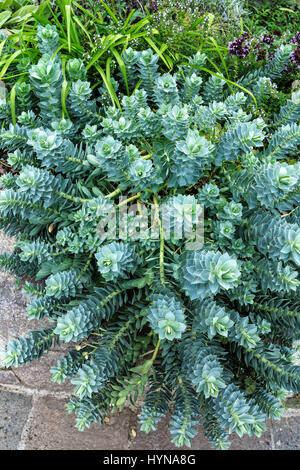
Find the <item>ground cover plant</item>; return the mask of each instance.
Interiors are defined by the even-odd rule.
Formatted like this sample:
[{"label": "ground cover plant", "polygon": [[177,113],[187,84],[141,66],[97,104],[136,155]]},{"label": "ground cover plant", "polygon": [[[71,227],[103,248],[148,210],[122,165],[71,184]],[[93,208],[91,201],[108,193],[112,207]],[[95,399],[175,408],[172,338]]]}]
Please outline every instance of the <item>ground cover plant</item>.
[{"label": "ground cover plant", "polygon": [[25,23],[29,23],[35,20],[32,15],[38,11],[38,4],[29,0],[2,0],[0,3],[0,27],[5,29],[16,28]]},{"label": "ground cover plant", "polygon": [[194,53],[198,50],[211,49],[213,59],[216,50],[215,43],[219,44],[217,51],[222,51],[223,47],[223,39],[233,31],[239,30],[240,26],[240,20],[242,13],[246,13],[243,7],[243,2],[238,0],[223,0],[217,3],[209,0],[188,0],[184,3],[176,0],[157,0],[152,2],[148,5],[149,10],[152,14],[152,24],[158,32],[158,40],[168,45],[168,51],[171,51],[175,56],[179,55],[190,55],[192,50]]},{"label": "ground cover plant", "polygon": [[[146,45],[156,50],[162,60],[162,67],[168,70],[172,68],[172,61],[165,53],[165,46],[157,43],[155,38],[146,27],[149,23],[150,14],[141,17],[140,12],[132,11],[127,13],[114,12],[107,3],[101,2],[100,7],[98,2],[84,2],[78,3],[72,0],[63,0],[56,2],[46,0],[39,2],[34,2],[34,7],[27,2],[22,9],[24,17],[19,15],[20,21],[13,20],[13,26],[8,22],[2,24],[3,28],[0,33],[0,80],[4,82],[7,89],[13,89],[10,95],[13,119],[15,123],[15,95],[14,90],[22,85],[27,80],[30,66],[38,62],[44,49],[39,50],[38,45],[39,32],[42,27],[46,27],[44,34],[44,42],[52,42],[52,53],[61,56],[64,79],[61,98],[63,102],[71,84],[65,69],[69,59],[81,58],[88,77],[94,87],[102,83],[104,93],[108,93],[113,102],[118,102],[116,83],[112,79],[112,75],[119,69],[127,83],[126,71],[122,56],[125,49],[132,43],[138,48]],[[0,159],[0,174],[13,170],[7,161],[6,153],[2,151]],[[8,5],[6,1],[2,8],[17,8],[17,2]],[[8,12],[2,19],[15,18],[16,13]],[[6,117],[5,113],[0,117]]]},{"label": "ground cover plant", "polygon": [[[96,2],[92,1],[82,2],[63,0],[56,2],[46,1],[34,2],[34,7],[28,2],[24,5],[22,21],[14,22],[12,29],[3,29],[0,35],[1,43],[0,78],[12,92],[10,96],[13,122],[16,122],[15,107],[15,88],[21,86],[27,79],[30,67],[33,63],[37,63],[41,56],[41,52],[37,46],[39,30],[42,26],[46,27],[45,40],[57,45],[54,54],[59,54],[62,60],[64,80],[62,95],[63,103],[71,85],[65,70],[69,59],[81,58],[93,88],[97,86],[104,81],[104,88],[114,102],[118,105],[118,83],[111,78],[120,70],[128,90],[126,68],[122,57],[125,49],[131,44],[138,50],[149,46],[160,55],[160,71],[171,71],[178,62],[188,60],[188,57],[178,52],[174,53],[170,44],[164,43],[163,22],[156,23],[149,12],[154,13],[156,9],[141,3],[142,9],[130,10],[132,6],[137,7],[136,1],[125,5],[114,2]],[[202,28],[200,35],[190,30],[188,49],[189,54],[199,47],[209,54],[206,68],[230,79],[223,54],[229,55],[227,46],[220,46],[210,34],[215,34],[220,24],[214,21],[214,14],[205,11],[194,24]],[[0,162],[0,174],[15,170],[8,164],[6,154],[2,151]],[[174,7],[172,2],[162,6],[168,11]],[[222,8],[223,15],[229,15],[225,7],[225,2]],[[9,8],[17,8],[18,4],[14,2]],[[186,27],[187,34],[191,26],[191,20]],[[211,9],[211,5],[206,1],[205,7]],[[181,41],[176,37],[176,45]],[[196,14],[200,7],[197,3]],[[3,7],[8,8],[8,2]]]},{"label": "ground cover plant", "polygon": [[[82,58],[89,76],[95,86],[99,74],[105,76],[108,83],[114,68],[119,67],[124,71],[124,66],[121,56],[125,48],[132,44],[137,48],[146,46],[154,49],[159,54],[167,68],[171,68],[172,63],[164,53],[165,47],[157,43],[154,35],[146,27],[149,23],[150,14],[145,15],[141,18],[138,12],[133,11],[123,17],[111,10],[105,2],[101,2],[101,9],[97,8],[97,2],[91,2],[95,7],[87,9],[78,2],[71,0],[62,0],[55,2],[44,0],[35,9],[29,20],[14,24],[14,28],[3,28],[0,34],[1,45],[0,74],[0,79],[9,82],[10,77],[18,76],[21,81],[28,73],[29,64],[36,63],[40,57],[40,52],[37,46],[37,40],[39,28],[47,26],[48,36],[45,40],[54,41],[57,49],[52,52],[61,56],[64,63],[71,58]],[[92,77],[95,73],[97,78]]]},{"label": "ground cover plant", "polygon": [[285,91],[289,92],[293,81],[300,77],[300,35],[299,31],[294,34],[287,31],[284,35],[279,30],[275,30],[274,33],[265,32],[256,34],[245,31],[228,43],[228,50],[232,60],[228,60],[228,68],[233,78],[236,79],[247,72],[252,69],[259,68],[266,65],[272,61],[276,51],[282,46],[289,44],[293,44],[294,48],[278,82],[281,92]]},{"label": "ground cover plant", "polygon": [[[93,422],[102,422],[107,414],[123,407],[128,398],[134,403],[141,394],[146,393],[140,416],[141,429],[146,432],[155,429],[160,419],[171,409],[170,434],[176,446],[189,445],[197,432],[197,424],[202,422],[209,440],[219,449],[229,448],[230,433],[259,435],[264,431],[267,417],[278,419],[283,413],[282,401],[286,391],[300,392],[299,366],[293,363],[293,341],[299,337],[299,266],[300,262],[299,187],[300,101],[297,89],[268,123],[254,114],[267,85],[280,76],[293,50],[293,44],[280,47],[270,64],[244,77],[238,87],[205,72],[207,57],[199,52],[174,74],[158,72],[160,57],[151,50],[138,51],[128,48],[122,58],[126,66],[127,85],[122,74],[114,76],[122,95],[116,103],[103,85],[92,88],[81,59],[70,59],[64,70],[55,35],[49,41],[49,29],[40,28],[37,40],[43,56],[29,67],[28,80],[13,88],[7,103],[2,106],[1,148],[8,153],[10,164],[17,172],[1,177],[0,210],[0,227],[17,238],[13,254],[0,256],[1,266],[19,276],[30,276],[34,280],[23,287],[33,298],[27,309],[28,317],[48,321],[47,328],[16,339],[7,345],[4,365],[17,367],[39,358],[59,342],[77,343],[52,369],[53,380],[60,383],[70,378],[74,386],[74,397],[68,405],[68,411],[76,413],[78,429],[83,430]],[[64,93],[65,78],[72,83],[68,92]],[[184,238],[178,229],[183,218]]]},{"label": "ground cover plant", "polygon": [[248,0],[244,3],[249,15],[248,17],[250,21],[251,27],[257,31],[266,29],[270,32],[278,30],[283,34],[287,31],[296,33],[300,28],[300,19],[299,15],[300,11],[300,6],[298,0],[277,0],[274,2],[267,0],[262,1],[258,0]]},{"label": "ground cover plant", "polygon": [[[256,67],[260,67],[265,65],[273,59],[275,50],[282,45],[294,41],[296,36],[300,29],[299,2],[292,0],[285,2],[279,0],[275,2],[250,0],[245,2],[245,7],[248,14],[242,16],[240,31],[236,30],[228,32],[232,36],[228,42],[230,56],[226,56],[227,64],[228,69],[233,80],[252,69]],[[291,58],[291,63],[288,63],[286,68],[283,72],[281,80],[281,88],[290,90],[291,80],[295,79],[297,75],[298,58],[298,51]]]}]

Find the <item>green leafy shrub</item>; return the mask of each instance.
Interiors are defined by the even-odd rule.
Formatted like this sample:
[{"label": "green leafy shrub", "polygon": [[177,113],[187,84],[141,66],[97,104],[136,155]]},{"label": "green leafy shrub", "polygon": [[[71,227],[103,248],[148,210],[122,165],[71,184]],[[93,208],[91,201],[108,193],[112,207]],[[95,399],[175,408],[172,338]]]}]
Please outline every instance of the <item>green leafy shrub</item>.
[{"label": "green leafy shrub", "polygon": [[[273,59],[278,55],[278,50],[290,50],[290,57],[282,71],[281,76],[277,77],[280,90],[277,95],[284,91],[289,93],[292,82],[300,76],[300,64],[299,60],[300,44],[300,32],[294,34],[286,30],[284,34],[277,30],[271,32],[265,30],[259,33],[255,31],[245,32],[228,42],[228,50],[231,55],[226,57],[227,65],[231,75],[237,78],[244,74],[249,72],[249,70],[260,69],[264,66],[272,66]],[[269,95],[273,95],[276,99],[276,90],[272,90],[269,86]],[[262,82],[258,87],[262,86]],[[266,88],[266,82],[264,88]]]},{"label": "green leafy shrub", "polygon": [[34,2],[30,0],[21,0],[17,1],[11,0],[2,0],[0,3],[0,27],[10,30],[12,28],[16,28],[21,24],[33,22],[34,20],[33,14],[37,14],[39,9],[38,2]]},{"label": "green leafy shrub", "polygon": [[[72,83],[63,107],[61,99],[64,79],[60,55],[52,57],[50,48],[29,70],[28,86],[16,91],[17,115],[16,124],[10,123],[10,106],[5,109],[0,141],[17,173],[0,179],[4,189],[0,194],[0,227],[17,239],[12,255],[0,255],[1,266],[20,276],[31,276],[36,280],[23,287],[33,298],[27,307],[28,318],[49,320],[49,328],[16,339],[7,345],[4,364],[16,367],[39,358],[58,342],[78,342],[77,346],[60,359],[52,371],[53,380],[60,383],[70,378],[75,387],[74,396],[66,408],[77,415],[77,428],[82,430],[93,422],[102,422],[108,413],[124,406],[127,398],[134,402],[145,392],[145,398],[140,417],[141,429],[146,432],[153,430],[172,405],[171,436],[176,446],[189,445],[200,420],[208,438],[219,449],[229,448],[228,436],[233,432],[258,436],[266,429],[265,419],[281,417],[284,391],[300,392],[299,366],[293,363],[293,343],[299,334],[299,266],[300,262],[299,191],[300,164],[297,160],[300,138],[299,114],[292,100],[284,106],[271,124],[244,111],[249,96],[238,90],[233,93],[219,77],[209,78],[195,67],[182,67],[178,73],[161,75],[158,70],[158,57],[150,50],[139,52],[128,49],[124,55],[133,94],[120,96],[121,108],[106,105],[87,81],[80,60],[68,62],[66,70]],[[272,65],[261,70],[259,75],[274,80],[289,57],[281,50]],[[199,239],[199,206],[205,209],[203,245]],[[206,57],[198,52],[190,64],[205,63]],[[242,79],[250,86],[257,81],[257,75],[250,74]],[[180,236],[178,227],[184,214],[185,237]],[[170,215],[169,231],[165,224],[165,214]],[[30,109],[23,110],[24,94]],[[126,85],[119,79],[120,92]]]},{"label": "green leafy shrub", "polygon": [[[35,63],[40,59],[41,53],[45,53],[49,46],[54,54],[60,53],[64,64],[70,59],[82,59],[86,69],[85,73],[93,83],[97,82],[100,74],[105,77],[105,84],[110,83],[110,77],[117,68],[125,72],[121,54],[128,45],[132,45],[139,50],[148,47],[158,50],[160,46],[157,42],[150,26],[151,15],[140,11],[122,12],[117,8],[112,8],[103,1],[99,2],[90,1],[86,2],[77,2],[73,0],[59,0],[55,2],[44,1],[35,3],[40,5],[27,5],[28,1],[24,0],[24,6],[19,9],[26,16],[14,19],[19,10],[12,16],[15,27],[10,30],[4,29],[0,31],[1,48],[0,69],[0,80],[4,79],[9,83],[15,84],[15,74],[21,80],[27,77],[30,64]],[[172,62],[162,49],[160,53],[167,68],[171,68]],[[3,4],[15,4],[20,6],[18,2],[13,2],[9,0]],[[5,21],[7,12],[3,12]],[[0,28],[1,26],[1,12],[0,14]],[[42,28],[46,26],[46,30]],[[40,35],[39,31],[43,31]],[[96,78],[92,77],[96,74]]]},{"label": "green leafy shrub", "polygon": [[[229,31],[235,31],[239,28],[242,14],[245,18],[247,13],[244,7],[244,2],[241,0],[220,0],[218,3],[210,0],[186,0],[184,3],[177,0],[154,0],[148,3],[149,10],[152,15],[151,23],[155,29],[159,41],[168,46],[168,50],[176,56],[180,55],[191,56],[191,51],[195,52],[206,47],[210,50],[211,54],[214,58],[218,58],[218,54],[222,47],[224,38],[228,35]],[[215,42],[221,44],[218,50],[214,50],[215,46]]]},{"label": "green leafy shrub", "polygon": [[284,33],[288,30],[295,32],[299,31],[300,25],[300,15],[299,17],[300,9],[299,2],[296,0],[277,0],[275,5],[271,0],[258,1],[252,0],[247,0],[247,8],[249,12],[250,24],[255,30],[266,29],[270,32],[274,31],[280,31]]}]

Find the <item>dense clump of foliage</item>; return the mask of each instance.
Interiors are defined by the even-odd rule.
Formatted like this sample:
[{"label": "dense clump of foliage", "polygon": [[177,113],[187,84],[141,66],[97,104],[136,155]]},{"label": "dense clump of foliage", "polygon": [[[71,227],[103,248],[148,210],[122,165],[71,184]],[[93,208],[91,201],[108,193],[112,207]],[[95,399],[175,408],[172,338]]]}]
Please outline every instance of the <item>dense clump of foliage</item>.
[{"label": "dense clump of foliage", "polygon": [[248,0],[246,4],[249,15],[251,19],[250,23],[252,28],[258,31],[266,28],[269,32],[276,31],[280,31],[284,33],[287,31],[298,31],[300,27],[300,6],[298,0],[276,0],[276,5],[270,0],[259,1],[255,0]]},{"label": "dense clump of foliage", "polygon": [[239,28],[242,15],[247,16],[243,0],[220,0],[218,3],[211,0],[186,0],[184,3],[177,0],[154,0],[147,5],[152,15],[151,23],[157,33],[159,42],[168,45],[168,51],[172,52],[175,56],[179,53],[185,55],[189,55],[197,50],[207,43],[210,48],[210,52],[214,50],[214,41],[219,42],[220,38],[225,36],[231,31]]},{"label": "dense clump of foliage", "polygon": [[[78,343],[52,368],[53,380],[60,383],[70,378],[74,386],[74,398],[68,405],[68,411],[77,413],[77,428],[82,430],[93,422],[102,422],[108,413],[146,392],[139,422],[143,431],[155,430],[160,419],[171,409],[170,429],[172,440],[177,446],[190,445],[199,422],[203,424],[208,438],[218,449],[228,449],[230,433],[259,435],[266,429],[265,419],[281,417],[284,391],[300,392],[300,368],[293,363],[293,342],[299,335],[300,196],[299,191],[300,167],[297,157],[300,141],[300,110],[299,93],[295,92],[269,123],[251,113],[253,102],[251,94],[228,87],[224,79],[204,73],[206,55],[198,53],[175,74],[160,74],[158,68],[159,57],[149,49],[137,52],[129,48],[123,54],[130,94],[126,95],[123,75],[119,77],[120,107],[106,105],[102,98],[107,91],[92,89],[80,59],[71,59],[63,70],[53,34],[41,27],[37,36],[42,58],[29,68],[29,79],[14,87],[16,123],[10,123],[9,104],[1,108],[3,124],[0,134],[0,147],[8,152],[9,162],[18,172],[1,177],[0,210],[0,228],[17,238],[14,252],[0,257],[0,265],[19,276],[31,276],[35,282],[25,284],[25,289],[33,298],[27,308],[28,318],[48,320],[49,327],[14,340],[6,346],[5,365],[19,366],[39,358],[58,342]],[[277,51],[271,64],[242,78],[239,86],[246,86],[260,98],[285,67],[292,49],[288,44]],[[198,241],[198,206],[205,208],[203,245],[190,245]],[[128,210],[122,215],[128,223],[134,221],[136,230],[122,232],[117,218],[126,206]],[[187,238],[177,236],[176,229],[186,207]],[[165,235],[164,214],[170,214],[169,236]]]},{"label": "dense clump of foliage", "polygon": [[291,54],[289,62],[283,71],[283,73],[287,76],[292,73],[296,76],[296,70],[300,68],[300,31],[293,35],[285,35],[283,36],[281,32],[275,30],[274,34],[263,33],[258,36],[250,36],[248,32],[245,32],[240,36],[229,42],[228,49],[231,55],[243,59],[251,55],[248,65],[255,60],[261,65],[272,61],[276,50],[281,46],[288,43],[295,44],[295,47]]}]

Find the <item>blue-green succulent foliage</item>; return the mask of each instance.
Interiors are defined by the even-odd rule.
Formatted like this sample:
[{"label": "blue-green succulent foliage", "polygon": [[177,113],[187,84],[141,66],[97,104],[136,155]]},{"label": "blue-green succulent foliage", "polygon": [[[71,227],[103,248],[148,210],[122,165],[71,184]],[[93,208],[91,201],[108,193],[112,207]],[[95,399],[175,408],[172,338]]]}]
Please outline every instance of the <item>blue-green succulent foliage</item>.
[{"label": "blue-green succulent foliage", "polygon": [[[299,367],[293,361],[293,343],[299,336],[300,197],[299,126],[295,94],[268,124],[254,114],[250,95],[229,87],[220,77],[210,77],[194,65],[205,66],[206,56],[199,53],[177,72],[160,74],[160,59],[151,49],[137,52],[127,48],[123,55],[130,95],[126,94],[123,79],[118,81],[118,94],[95,88],[88,81],[83,61],[71,58],[62,68],[57,32],[53,26],[38,29],[37,39],[41,55],[14,89],[16,97],[16,123],[10,118],[7,105],[0,132],[0,146],[17,172],[1,178],[0,207],[0,228],[17,238],[13,254],[0,256],[0,266],[20,276],[31,276],[35,282],[25,284],[24,289],[33,297],[26,310],[30,319],[48,319],[51,327],[13,340],[7,347],[4,362],[8,367],[21,365],[40,357],[59,341],[78,343],[52,368],[53,380],[59,383],[69,378],[75,386],[74,397],[67,410],[77,414],[77,427],[82,430],[93,422],[102,422],[109,412],[123,406],[128,397],[134,402],[145,389],[146,395],[140,418],[142,431],[153,431],[172,403],[171,438],[176,445],[190,444],[199,422],[203,424],[208,438],[220,449],[229,448],[228,436],[233,432],[259,436],[265,429],[265,419],[281,417],[283,391],[300,392]],[[242,79],[241,84],[255,91],[255,85],[279,78],[289,56],[280,49],[270,65]],[[195,238],[197,205],[204,205],[204,244],[192,249],[187,245]],[[130,234],[121,232],[120,217],[126,205],[129,210],[124,220],[136,223]],[[183,204],[188,207],[185,219],[188,239],[178,236],[177,226],[182,217]],[[172,214],[168,235],[164,216]],[[103,93],[114,98],[111,103],[101,98]]]}]

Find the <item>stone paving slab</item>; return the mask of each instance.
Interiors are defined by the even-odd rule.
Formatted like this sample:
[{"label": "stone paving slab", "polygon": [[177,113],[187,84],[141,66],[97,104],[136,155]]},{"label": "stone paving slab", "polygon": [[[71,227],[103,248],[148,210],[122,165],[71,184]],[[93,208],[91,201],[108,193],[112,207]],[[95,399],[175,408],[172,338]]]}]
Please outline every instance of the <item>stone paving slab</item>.
[{"label": "stone paving slab", "polygon": [[132,415],[131,410],[126,410],[118,415],[114,421],[110,424],[105,424],[101,426],[94,424],[83,432],[78,431],[75,427],[75,414],[68,415],[65,408],[66,401],[48,397],[46,398],[40,398],[33,408],[33,412],[31,418],[31,426],[24,445],[24,450],[124,450],[128,450],[128,432]]},{"label": "stone paving slab", "polygon": [[[165,418],[161,420],[157,427],[157,431],[152,431],[147,434],[141,431],[140,430],[140,426],[138,422],[138,417],[136,416],[134,428],[136,432],[136,437],[131,439],[130,446],[130,450],[179,450],[171,441],[172,437],[169,430],[170,413]],[[204,432],[199,425],[197,436],[193,439],[191,447],[183,446],[180,450],[213,450],[213,448],[204,436]]]},{"label": "stone paving slab", "polygon": [[31,408],[31,398],[20,394],[3,391],[0,391],[0,450],[16,450],[21,437],[24,426],[27,421]]},{"label": "stone paving slab", "polygon": [[[5,347],[8,342],[21,335],[26,336],[29,330],[40,329],[43,323],[35,320],[29,320],[25,312],[26,306],[30,299],[28,295],[23,292],[20,288],[16,286],[14,276],[0,269],[0,369],[4,353]],[[10,252],[13,247],[13,240],[7,237],[0,230],[0,254],[3,252]]]},{"label": "stone paving slab", "polygon": [[[52,351],[42,357],[42,359],[18,368],[14,368],[6,373],[1,366],[6,346],[8,342],[20,336],[27,337],[30,330],[37,330],[48,327],[50,322],[34,320],[30,320],[26,314],[26,306],[30,298],[20,287],[16,286],[14,276],[0,269],[0,372],[0,384],[14,383],[21,382],[24,386],[33,388],[38,390],[41,389],[48,390],[52,392],[62,392],[69,393],[75,388],[71,383],[59,384],[51,382],[50,366],[56,365],[61,356],[70,349],[74,349],[74,343],[62,344],[54,347]],[[0,254],[3,252],[11,252],[14,245],[14,240],[6,236],[0,230]]]},{"label": "stone paving slab", "polygon": [[[92,425],[90,429],[80,433],[74,428],[75,416],[65,415],[64,403],[55,399],[44,398],[39,400],[38,405],[34,411],[32,428],[28,436],[25,449],[38,450],[48,449],[53,450],[61,449],[66,450],[160,450],[179,450],[172,442],[168,426],[169,422],[169,416],[162,420],[158,427],[157,431],[147,434],[139,430],[137,415],[128,409],[114,415],[108,424]],[[230,437],[231,445],[230,450],[300,450],[300,415],[289,418],[284,418],[279,422],[268,422],[268,429],[260,438],[246,436],[239,438],[235,433]],[[191,448],[184,446],[180,450],[214,450],[212,446],[205,437],[203,429],[199,426],[197,437],[193,439]]]},{"label": "stone paving slab", "polygon": [[4,384],[5,385],[9,384],[12,385],[12,384],[16,385],[20,383],[19,379],[16,376],[13,372],[12,370],[0,370],[0,384]]},{"label": "stone paving slab", "polygon": [[283,418],[279,421],[273,424],[274,442],[276,449],[281,450],[300,450],[300,416],[292,416],[288,418]]},{"label": "stone paving slab", "polygon": [[0,253],[5,253],[3,252],[11,253],[14,247],[15,243],[15,241],[13,237],[9,237],[6,235],[4,233],[1,229],[0,232]]},{"label": "stone paving slab", "polygon": [[[75,426],[75,414],[67,414],[65,407],[68,400],[49,396],[42,396],[34,395],[30,397],[17,393],[0,390],[0,449],[13,450],[113,450],[178,450],[171,440],[169,429],[170,414],[159,423],[157,431],[147,434],[141,431],[138,422],[138,413],[125,408],[121,413],[116,413],[111,416],[108,423],[100,425],[94,424],[83,432],[78,431]],[[232,434],[230,439],[231,445],[230,450],[300,450],[300,414],[298,409],[288,409],[287,416],[278,421],[267,421],[268,430],[259,438],[246,436],[239,438],[236,434]],[[180,450],[214,450],[205,437],[203,429],[199,426],[197,437],[193,439],[191,448],[184,447]]]},{"label": "stone paving slab", "polygon": [[[171,441],[171,435],[169,429],[169,425],[170,415],[169,415],[161,421],[158,426],[157,431],[151,431],[148,435],[139,430],[137,419],[135,428],[137,433],[136,437],[131,442],[130,450],[179,450]],[[245,436],[240,439],[235,433],[230,437],[231,445],[230,450],[272,450],[272,438],[270,428],[270,422],[267,423],[269,429],[260,438]],[[198,433],[192,441],[191,443],[191,447],[183,446],[180,450],[214,450],[214,448],[208,441],[201,426],[198,426]]]},{"label": "stone paving slab", "polygon": [[[51,381],[52,375],[49,368],[57,365],[57,361],[62,357],[62,353],[50,351],[44,355],[41,359],[32,361],[33,362],[17,368],[12,368],[15,375],[24,386],[37,390],[46,390],[59,393],[60,392],[72,393],[75,387],[69,380],[61,384]],[[0,384],[1,382],[1,374],[0,376]]]}]

